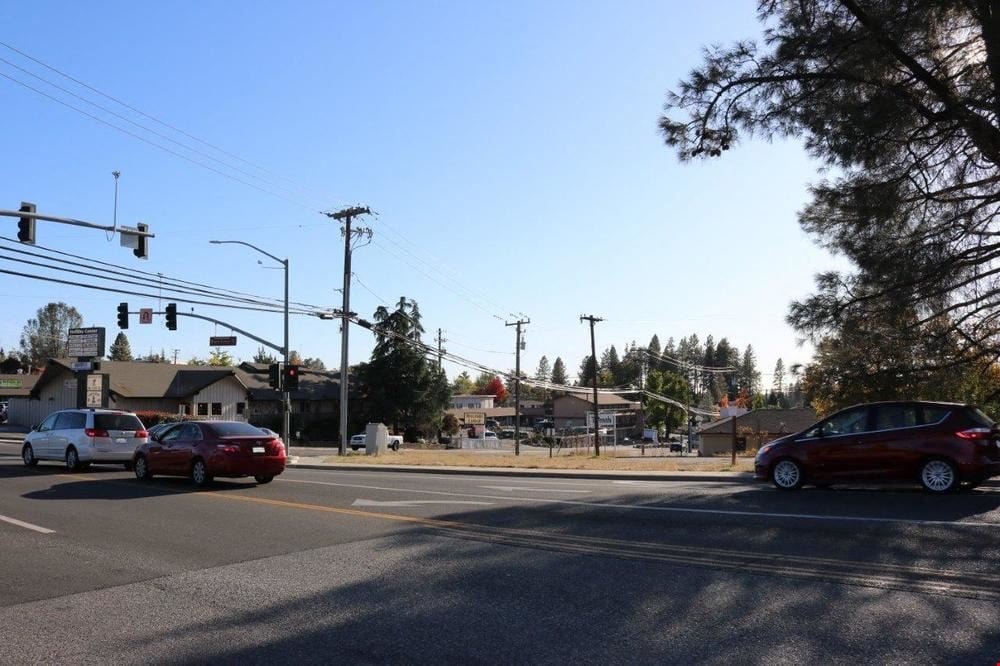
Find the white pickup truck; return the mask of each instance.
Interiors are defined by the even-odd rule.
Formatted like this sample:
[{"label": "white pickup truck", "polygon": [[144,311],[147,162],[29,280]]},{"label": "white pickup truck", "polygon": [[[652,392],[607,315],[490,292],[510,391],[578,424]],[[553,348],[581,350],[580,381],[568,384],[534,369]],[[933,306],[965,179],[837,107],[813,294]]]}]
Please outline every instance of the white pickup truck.
[{"label": "white pickup truck", "polygon": [[[351,450],[356,451],[366,446],[366,433],[360,433],[351,437],[350,442],[350,446]],[[388,435],[388,447],[394,451],[398,451],[403,443],[403,437],[396,435]]]}]

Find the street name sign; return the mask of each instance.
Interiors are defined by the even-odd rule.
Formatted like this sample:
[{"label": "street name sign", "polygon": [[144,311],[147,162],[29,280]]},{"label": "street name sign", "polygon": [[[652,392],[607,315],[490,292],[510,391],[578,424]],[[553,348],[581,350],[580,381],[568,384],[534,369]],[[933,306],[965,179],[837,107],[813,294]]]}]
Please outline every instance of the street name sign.
[{"label": "street name sign", "polygon": [[211,346],[235,346],[237,343],[237,336],[211,336],[209,344]]}]

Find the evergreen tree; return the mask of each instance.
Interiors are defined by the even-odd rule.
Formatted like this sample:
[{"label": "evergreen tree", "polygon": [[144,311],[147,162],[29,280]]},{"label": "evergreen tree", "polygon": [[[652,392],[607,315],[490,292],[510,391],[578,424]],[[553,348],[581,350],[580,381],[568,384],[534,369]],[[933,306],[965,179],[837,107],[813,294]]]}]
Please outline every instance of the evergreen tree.
[{"label": "evergreen tree", "polygon": [[774,370],[773,377],[773,391],[780,396],[784,393],[784,380],[785,372],[783,360],[779,357],[777,360]]},{"label": "evergreen tree", "polygon": [[535,375],[535,379],[539,381],[548,382],[552,380],[552,369],[546,356],[544,354],[539,361]]},{"label": "evergreen tree", "polygon": [[269,365],[277,362],[277,358],[272,354],[265,350],[264,346],[259,346],[252,359],[253,363],[260,364],[265,364]]},{"label": "evergreen tree", "polygon": [[413,343],[419,342],[423,330],[416,302],[403,297],[392,312],[382,305],[374,313],[376,341],[369,363],[365,367],[361,380],[368,397],[368,418],[390,424],[397,433],[402,428],[413,437],[420,428],[435,427],[450,398],[450,388],[444,374],[428,361],[422,347]]},{"label": "evergreen tree", "polygon": [[586,355],[581,362],[578,374],[578,385],[585,386],[591,386],[593,382],[594,377],[599,373],[600,369],[595,362],[595,360],[591,355]]},{"label": "evergreen tree", "polygon": [[109,350],[109,360],[114,361],[132,361],[133,359],[129,341],[126,335],[120,331],[117,335]]},{"label": "evergreen tree", "polygon": [[740,388],[747,391],[752,397],[758,393],[760,386],[760,373],[756,367],[756,357],[752,345],[748,345],[743,355],[742,362],[740,366],[739,377]]},{"label": "evergreen tree", "polygon": [[616,349],[612,344],[602,355],[601,363],[602,377],[601,385],[608,387],[612,387],[616,385],[618,380],[622,373],[621,368],[621,362]]},{"label": "evergreen tree", "polygon": [[557,357],[554,362],[552,368],[551,379],[552,383],[560,385],[567,385],[568,381],[568,378],[564,362],[562,361],[561,357]]},{"label": "evergreen tree", "polygon": [[221,348],[216,348],[210,352],[209,358],[207,364],[211,366],[228,367],[233,367],[234,362],[230,352]]}]

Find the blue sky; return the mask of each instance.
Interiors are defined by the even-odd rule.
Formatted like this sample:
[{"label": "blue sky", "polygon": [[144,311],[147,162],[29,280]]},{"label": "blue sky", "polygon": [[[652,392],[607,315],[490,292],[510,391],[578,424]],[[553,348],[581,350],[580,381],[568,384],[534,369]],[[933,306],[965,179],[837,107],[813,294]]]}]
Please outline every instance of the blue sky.
[{"label": "blue sky", "polygon": [[[111,171],[121,170],[118,223],[147,222],[155,234],[148,262],[140,262],[100,232],[39,222],[38,244],[182,279],[280,298],[281,271],[265,270],[249,248],[209,245],[209,239],[245,240],[291,261],[291,300],[339,306],[343,248],[338,228],[317,211],[361,202],[379,214],[359,221],[374,229],[374,242],[354,253],[352,309],[363,315],[404,295],[419,302],[429,340],[441,326],[449,350],[495,368],[513,368],[514,332],[495,317],[525,312],[530,317],[522,366],[532,371],[541,355],[562,356],[572,374],[589,350],[589,333],[579,314],[604,316],[597,329],[597,348],[698,333],[754,346],[762,372],[769,373],[780,355],[788,366],[811,356],[784,321],[789,302],[810,293],[813,273],[844,265],[808,239],[795,222],[817,170],[796,142],[745,142],[718,161],[681,165],[655,129],[667,91],[699,61],[701,47],[759,35],[753,2],[629,2],[127,3],[6,3],[0,7],[1,40],[202,140],[269,170],[265,173],[125,110],[0,47],[1,57],[260,178],[255,180],[96,110],[0,62],[0,70],[153,141],[285,197],[278,197],[209,171],[0,78],[0,106],[6,158],[0,162],[0,209],[36,201],[39,211],[110,224],[114,189]],[[51,285],[0,275],[0,346],[15,346],[24,321],[51,299],[74,303],[89,325],[105,325],[113,338],[117,303],[156,308],[152,300]],[[183,318],[177,332],[133,321],[128,333],[134,353],[178,349],[179,359],[209,355],[208,336],[229,330]],[[292,321],[291,348],[339,365],[338,324],[299,317]],[[198,307],[195,312],[226,320],[280,343],[282,317]],[[352,328],[351,363],[368,358],[372,337]],[[234,355],[248,360],[258,345],[242,338]]]}]

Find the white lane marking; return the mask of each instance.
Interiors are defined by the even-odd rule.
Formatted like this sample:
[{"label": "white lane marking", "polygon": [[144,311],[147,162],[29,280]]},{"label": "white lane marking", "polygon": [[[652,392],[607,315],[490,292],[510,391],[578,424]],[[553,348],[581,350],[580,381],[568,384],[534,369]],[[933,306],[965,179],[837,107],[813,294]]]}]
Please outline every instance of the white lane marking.
[{"label": "white lane marking", "polygon": [[363,499],[356,499],[351,506],[388,507],[408,507],[424,505],[456,504],[473,505],[493,505],[493,502],[465,500],[411,500],[389,501],[382,501]]},{"label": "white lane marking", "polygon": [[44,534],[51,534],[56,531],[42,527],[2,515],[0,515],[0,521],[2,521]]},{"label": "white lane marking", "polygon": [[521,491],[548,492],[567,493],[575,493],[586,494],[592,492],[588,490],[582,490],[551,488],[525,487],[521,486],[503,486],[481,485],[481,488],[508,492]]},{"label": "white lane marking", "polygon": [[985,528],[1000,529],[1000,523],[964,521],[947,521],[851,516],[762,512],[658,506],[617,504],[564,499],[555,499],[532,497],[496,496],[440,491],[372,486],[365,485],[290,479],[282,479],[286,482],[383,491],[416,493],[446,496],[471,497],[485,499],[569,505],[624,510],[635,510],[674,513],[683,513],[707,515],[721,515],[757,518],[778,518],[870,523]]}]

